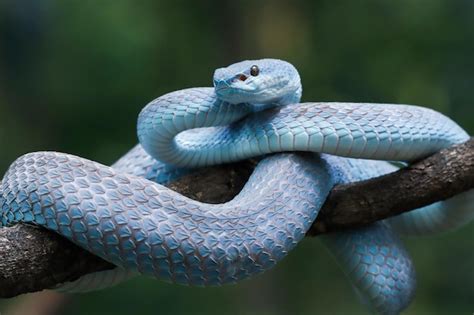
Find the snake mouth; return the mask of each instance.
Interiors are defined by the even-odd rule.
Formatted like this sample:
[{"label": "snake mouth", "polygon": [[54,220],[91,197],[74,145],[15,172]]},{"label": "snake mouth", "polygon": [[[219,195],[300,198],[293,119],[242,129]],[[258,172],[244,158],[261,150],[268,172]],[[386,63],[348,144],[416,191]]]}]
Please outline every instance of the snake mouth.
[{"label": "snake mouth", "polygon": [[230,88],[230,84],[224,80],[215,80],[213,81],[214,85],[215,91],[221,91],[226,90]]},{"label": "snake mouth", "polygon": [[215,91],[217,92],[227,90],[231,88],[228,86],[217,86],[216,88],[215,86]]}]

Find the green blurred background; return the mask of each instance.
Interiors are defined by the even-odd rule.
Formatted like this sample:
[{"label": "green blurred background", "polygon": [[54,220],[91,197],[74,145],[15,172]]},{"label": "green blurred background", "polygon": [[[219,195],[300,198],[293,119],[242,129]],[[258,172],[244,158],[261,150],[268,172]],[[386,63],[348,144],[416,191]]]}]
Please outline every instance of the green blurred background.
[{"label": "green blurred background", "polygon": [[[24,153],[39,150],[58,150],[110,164],[136,143],[135,124],[140,109],[153,98],[174,90],[196,86],[210,86],[214,69],[239,60],[266,57],[282,58],[291,62],[299,69],[304,87],[303,101],[389,102],[424,105],[445,113],[474,134],[474,1],[432,0],[408,1],[214,1],[54,1],[2,0],[0,4],[0,167],[2,174],[15,158]],[[140,278],[104,291],[74,296],[62,311],[66,314],[365,314],[365,309],[359,304],[348,283],[324,248],[314,239],[307,239],[272,271],[237,285],[214,288],[191,288]],[[405,239],[418,271],[417,297],[405,314],[472,314],[474,310],[474,224],[441,237]],[[0,312],[12,301],[0,303]]]}]

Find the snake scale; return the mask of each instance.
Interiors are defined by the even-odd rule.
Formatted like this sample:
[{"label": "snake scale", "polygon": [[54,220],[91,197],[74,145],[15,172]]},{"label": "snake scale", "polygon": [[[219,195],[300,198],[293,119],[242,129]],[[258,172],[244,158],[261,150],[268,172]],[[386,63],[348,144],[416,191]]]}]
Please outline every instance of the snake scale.
[{"label": "snake scale", "polygon": [[[137,128],[140,143],[111,167],[68,154],[53,152],[34,152],[20,157],[10,166],[0,185],[0,215],[2,227],[25,221],[57,232],[83,248],[118,266],[115,270],[86,275],[75,282],[63,284],[58,290],[77,291],[106,287],[138,273],[181,284],[205,286],[233,283],[260,273],[272,267],[297,245],[313,222],[332,187],[337,184],[358,181],[394,171],[396,167],[383,160],[411,161],[425,157],[441,149],[468,140],[468,134],[447,117],[430,109],[407,105],[343,103],[300,103],[302,88],[298,71],[289,63],[275,58],[238,62],[214,72],[214,88],[191,88],[166,94],[149,103],[139,115]],[[413,265],[397,234],[425,234],[445,231],[463,225],[473,217],[472,209],[454,211],[440,202],[365,227],[321,237],[348,276],[360,298],[376,314],[399,314],[413,298],[416,280]],[[207,204],[192,200],[162,185],[198,167],[241,160],[251,157],[263,157],[241,192],[231,201],[221,204]]]}]

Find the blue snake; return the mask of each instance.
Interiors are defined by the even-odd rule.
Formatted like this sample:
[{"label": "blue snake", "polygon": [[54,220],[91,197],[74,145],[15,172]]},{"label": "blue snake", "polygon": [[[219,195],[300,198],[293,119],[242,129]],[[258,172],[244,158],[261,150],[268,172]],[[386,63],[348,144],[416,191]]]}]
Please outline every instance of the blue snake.
[{"label": "blue snake", "polygon": [[[85,249],[118,266],[114,270],[90,274],[70,283],[63,284],[58,290],[81,291],[106,287],[138,273],[181,284],[203,286],[233,283],[268,270],[287,255],[305,235],[334,185],[362,180],[392,172],[398,168],[383,160],[408,162],[425,157],[441,149],[468,140],[468,134],[447,117],[430,109],[407,105],[343,103],[300,103],[302,88],[298,72],[290,63],[273,58],[236,63],[214,71],[214,88],[190,88],[166,94],[149,103],[139,115],[137,131],[140,143],[111,167],[82,158],[58,152],[34,152],[20,157],[10,166],[0,185],[0,225],[9,226],[19,222],[28,222],[55,231]],[[397,233],[421,235],[446,231],[467,223],[473,216],[473,209],[455,210],[439,202],[368,226],[321,237],[349,278],[361,300],[376,314],[397,314],[411,302],[415,288],[415,272],[411,259],[398,238]],[[232,162],[252,157],[262,157],[242,191],[231,201],[221,204],[206,204],[188,198],[163,186],[197,167]]]}]

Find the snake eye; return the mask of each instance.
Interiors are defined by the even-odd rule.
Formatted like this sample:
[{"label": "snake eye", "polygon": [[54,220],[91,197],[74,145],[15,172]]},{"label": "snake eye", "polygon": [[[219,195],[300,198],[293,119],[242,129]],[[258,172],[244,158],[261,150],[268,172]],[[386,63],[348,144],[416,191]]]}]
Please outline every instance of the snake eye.
[{"label": "snake eye", "polygon": [[253,65],[250,69],[250,74],[253,76],[257,76],[259,73],[259,69],[257,65]]}]

